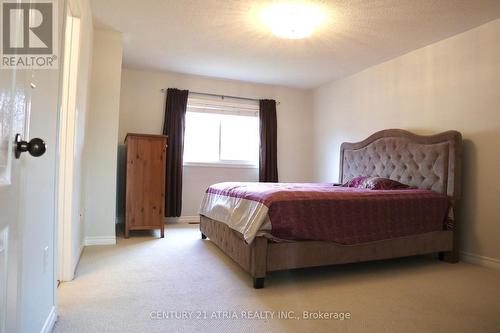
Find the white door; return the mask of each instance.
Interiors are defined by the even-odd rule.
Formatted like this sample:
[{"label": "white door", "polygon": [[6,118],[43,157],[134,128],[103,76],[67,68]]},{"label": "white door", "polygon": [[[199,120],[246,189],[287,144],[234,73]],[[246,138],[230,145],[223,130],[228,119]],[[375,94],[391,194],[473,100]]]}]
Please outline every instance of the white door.
[{"label": "white door", "polygon": [[25,103],[21,96],[16,94],[16,87],[21,78],[16,77],[23,74],[12,70],[0,70],[0,192],[0,332],[16,332],[17,322],[17,316],[19,273],[20,253],[21,255],[19,209],[20,185],[20,172],[19,161],[14,161],[13,150],[15,132],[23,132],[24,122]]},{"label": "white door", "polygon": [[[60,73],[60,69],[19,70],[9,69],[0,69],[0,332],[46,332],[55,319],[55,206],[57,125]],[[22,140],[29,142],[34,138],[44,139],[47,148],[43,155],[36,157],[42,150],[43,145],[33,140],[31,146],[19,146],[30,151],[19,154],[19,159],[15,157],[16,144],[15,140],[17,133]],[[57,38],[61,47],[62,9],[65,1],[54,1],[57,7],[58,25],[57,34],[52,38]],[[22,30],[21,24],[16,28]]]}]

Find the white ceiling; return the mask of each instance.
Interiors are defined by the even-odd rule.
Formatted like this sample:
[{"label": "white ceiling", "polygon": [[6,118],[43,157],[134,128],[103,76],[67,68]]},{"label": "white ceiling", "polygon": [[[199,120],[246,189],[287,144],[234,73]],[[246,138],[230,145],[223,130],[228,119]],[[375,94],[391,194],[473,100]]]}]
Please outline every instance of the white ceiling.
[{"label": "white ceiling", "polygon": [[328,11],[328,20],[312,37],[301,40],[287,40],[274,37],[257,19],[259,8],[273,1],[252,0],[248,1],[238,0],[91,0],[96,25],[123,32],[124,36],[124,66],[131,68],[163,70],[246,81],[307,88],[312,88],[355,72],[500,17],[500,0],[342,0],[320,1]]}]

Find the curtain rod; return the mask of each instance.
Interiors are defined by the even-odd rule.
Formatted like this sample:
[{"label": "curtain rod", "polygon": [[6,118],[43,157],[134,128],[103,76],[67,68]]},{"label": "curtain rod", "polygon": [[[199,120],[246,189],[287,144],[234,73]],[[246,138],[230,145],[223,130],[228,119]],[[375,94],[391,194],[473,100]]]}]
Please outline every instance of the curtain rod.
[{"label": "curtain rod", "polygon": [[[222,95],[209,93],[205,93],[199,92],[189,91],[190,94],[202,95],[207,96],[215,97],[219,97],[222,99],[227,98],[244,100],[255,101],[259,101],[259,99],[243,97],[226,95]],[[161,92],[164,93],[167,91],[167,88],[163,88],[162,87]],[[278,101],[276,101],[276,104],[278,105],[281,103]]]}]

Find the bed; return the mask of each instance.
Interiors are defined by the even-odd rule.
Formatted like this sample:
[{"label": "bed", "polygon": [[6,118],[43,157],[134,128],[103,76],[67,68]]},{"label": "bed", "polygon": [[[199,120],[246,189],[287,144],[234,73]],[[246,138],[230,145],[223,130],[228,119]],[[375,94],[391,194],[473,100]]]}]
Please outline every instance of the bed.
[{"label": "bed", "polygon": [[[221,187],[213,186],[207,190],[200,214],[200,229],[203,239],[208,238],[252,276],[254,288],[263,288],[267,272],[299,268],[349,263],[437,253],[441,260],[452,263],[458,262],[457,214],[461,195],[461,164],[462,142],[461,134],[455,130],[423,137],[401,129],[391,129],[377,132],[361,142],[353,143],[343,143],[340,148],[339,184],[343,184],[357,176],[371,176],[389,178],[411,186],[412,190],[404,197],[391,190],[371,199],[373,193],[353,193],[332,184],[269,184]],[[228,198],[239,196],[222,192],[229,191],[255,195],[251,198],[252,205],[242,209],[238,216],[239,228],[227,223],[223,215],[203,208],[209,197]],[[366,215],[342,214],[346,208],[338,204],[347,195],[349,199],[342,204],[357,212],[378,202],[386,202],[384,207],[389,215],[371,213],[383,217],[375,221],[379,227],[378,232],[360,232],[371,226],[367,223],[361,228],[352,228],[342,233],[337,232],[329,233],[330,218],[340,219],[341,224],[355,226],[362,223]],[[302,224],[290,227],[286,222],[295,218],[293,214],[286,215],[289,210],[299,215],[309,208],[300,206],[304,198],[314,194],[319,205],[309,209],[316,212],[321,205],[330,207],[329,201],[337,200],[336,211],[328,208],[316,214],[314,228],[305,223],[302,213]],[[278,196],[287,192],[291,199],[278,200],[289,203],[280,209],[266,210],[267,198]],[[440,226],[427,221],[433,207],[442,213],[443,197],[446,202],[446,213]],[[412,217],[412,223],[403,224],[404,214],[397,215],[395,206],[408,206],[416,212]],[[256,227],[248,222],[260,216],[262,222]],[[280,214],[282,223],[278,225],[276,216],[269,224],[273,214]],[[266,195],[261,196],[252,186],[261,187]],[[393,219],[395,215],[399,220],[396,229]],[[381,208],[377,206],[370,212],[380,212]],[[416,229],[407,227],[416,224],[420,226]],[[228,206],[224,202],[214,206]],[[383,216],[391,216],[385,222]],[[240,199],[236,205],[243,206]]]}]

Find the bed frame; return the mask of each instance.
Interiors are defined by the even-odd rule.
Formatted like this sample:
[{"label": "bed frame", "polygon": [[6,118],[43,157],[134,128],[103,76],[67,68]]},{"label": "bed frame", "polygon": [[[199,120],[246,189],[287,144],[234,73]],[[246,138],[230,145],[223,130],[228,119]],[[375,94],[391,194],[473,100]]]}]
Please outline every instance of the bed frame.
[{"label": "bed frame", "polygon": [[266,273],[280,270],[377,260],[435,253],[439,253],[439,259],[452,263],[459,262],[457,222],[457,213],[459,200],[461,196],[461,165],[462,143],[461,133],[454,131],[448,131],[436,135],[426,136],[417,135],[407,131],[398,129],[390,129],[377,132],[361,142],[353,143],[342,143],[340,150],[340,173],[339,182],[343,183],[357,176],[376,176],[390,178],[418,188],[428,189],[445,194],[449,197],[451,207],[447,226],[444,230],[411,236],[353,245],[342,245],[330,242],[317,241],[274,242],[262,236],[256,237],[251,244],[246,244],[241,234],[222,223],[201,215],[200,229],[204,240],[208,238],[252,276],[254,288],[263,288]]}]

